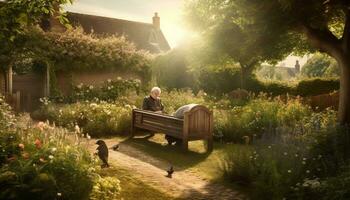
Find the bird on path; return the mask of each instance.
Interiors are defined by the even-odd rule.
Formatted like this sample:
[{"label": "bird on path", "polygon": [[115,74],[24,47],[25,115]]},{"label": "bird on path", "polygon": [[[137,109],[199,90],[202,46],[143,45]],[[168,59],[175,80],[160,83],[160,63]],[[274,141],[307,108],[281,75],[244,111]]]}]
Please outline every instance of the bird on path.
[{"label": "bird on path", "polygon": [[116,144],[112,146],[111,149],[115,151],[118,151],[119,149],[119,144]]},{"label": "bird on path", "polygon": [[173,166],[169,166],[171,167],[165,172],[169,173],[166,175],[167,176],[165,177],[172,178],[172,175],[174,172]]},{"label": "bird on path", "polygon": [[109,167],[108,160],[108,148],[106,144],[103,140],[97,140],[96,144],[98,145],[97,150],[96,148],[97,152],[96,153],[101,160],[102,160],[103,164],[102,163],[101,168]]}]

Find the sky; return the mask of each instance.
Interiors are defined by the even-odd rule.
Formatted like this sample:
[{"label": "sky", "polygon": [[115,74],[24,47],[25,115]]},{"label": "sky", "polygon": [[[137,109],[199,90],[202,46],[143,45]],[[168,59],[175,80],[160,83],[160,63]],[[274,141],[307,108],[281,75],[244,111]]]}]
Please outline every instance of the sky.
[{"label": "sky", "polygon": [[185,41],[186,37],[190,37],[193,33],[185,28],[182,18],[182,10],[183,0],[75,0],[73,5],[64,6],[66,10],[87,14],[91,14],[95,15],[104,16],[141,22],[152,23],[152,18],[157,11],[160,18],[161,28],[171,47],[175,47]]},{"label": "sky", "polygon": [[[73,4],[65,6],[65,10],[88,14],[103,16],[142,22],[151,23],[155,12],[157,12],[160,17],[161,28],[171,47],[173,48],[182,43],[184,43],[191,38],[195,36],[195,33],[187,29],[183,19],[183,12],[182,12],[184,0],[75,0]],[[294,67],[296,60],[299,60],[300,65],[303,66],[307,60],[306,56],[302,57],[290,56],[278,64],[287,67]]]}]

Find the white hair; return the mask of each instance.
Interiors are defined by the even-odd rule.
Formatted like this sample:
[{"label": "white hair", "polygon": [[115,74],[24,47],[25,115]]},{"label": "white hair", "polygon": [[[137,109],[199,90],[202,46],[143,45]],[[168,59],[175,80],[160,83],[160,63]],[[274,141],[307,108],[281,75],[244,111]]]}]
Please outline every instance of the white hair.
[{"label": "white hair", "polygon": [[156,92],[160,94],[161,93],[161,89],[158,87],[154,87],[151,89],[151,93],[155,93]]}]

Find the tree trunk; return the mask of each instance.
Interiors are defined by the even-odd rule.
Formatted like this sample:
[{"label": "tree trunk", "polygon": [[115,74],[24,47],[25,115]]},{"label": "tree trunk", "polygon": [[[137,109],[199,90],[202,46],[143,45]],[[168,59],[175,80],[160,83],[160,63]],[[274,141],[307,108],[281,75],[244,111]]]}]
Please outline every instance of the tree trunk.
[{"label": "tree trunk", "polygon": [[241,77],[240,75],[241,81],[241,89],[247,89],[246,86],[246,82],[247,80],[251,75],[253,71],[255,64],[251,64],[246,66],[241,66]]},{"label": "tree trunk", "polygon": [[340,89],[339,102],[338,117],[340,124],[345,125],[350,125],[350,55],[349,53],[338,59],[338,63],[341,71],[340,80]]}]

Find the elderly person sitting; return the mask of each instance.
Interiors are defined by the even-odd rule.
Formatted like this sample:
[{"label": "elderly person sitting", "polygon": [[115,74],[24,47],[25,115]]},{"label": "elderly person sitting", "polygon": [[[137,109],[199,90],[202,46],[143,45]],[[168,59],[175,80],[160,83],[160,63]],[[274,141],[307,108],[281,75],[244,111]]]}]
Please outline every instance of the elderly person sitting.
[{"label": "elderly person sitting", "polygon": [[142,108],[144,110],[148,110],[160,113],[162,113],[164,109],[164,107],[161,102],[160,96],[161,92],[161,89],[158,87],[153,87],[151,90],[150,95],[144,98]]}]

